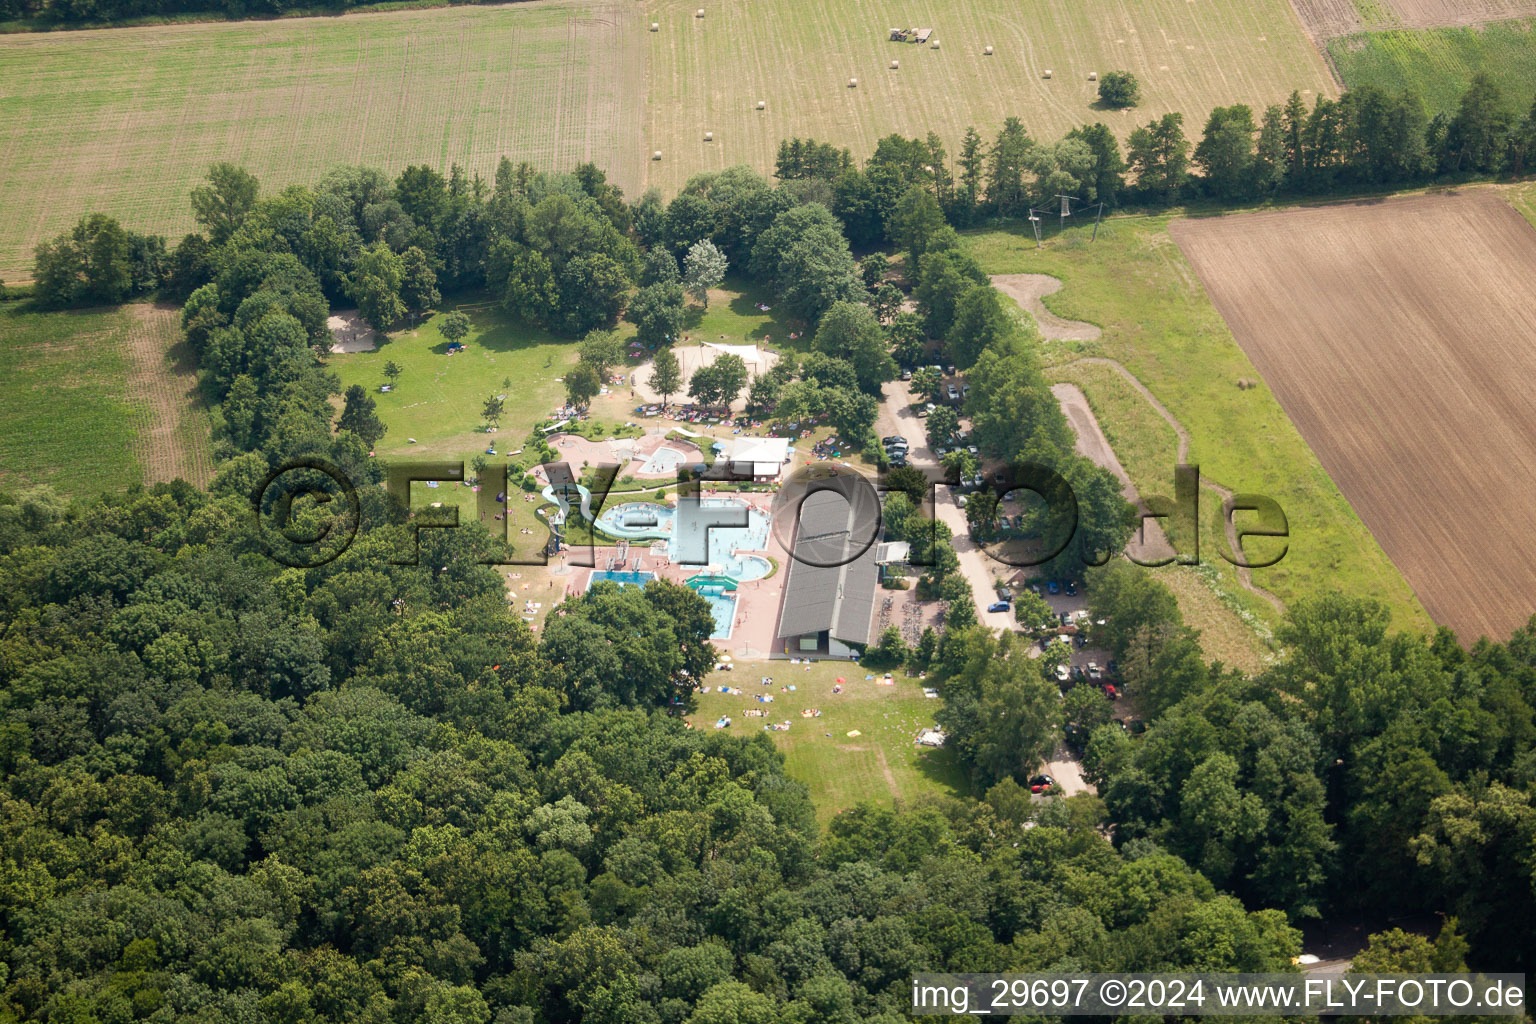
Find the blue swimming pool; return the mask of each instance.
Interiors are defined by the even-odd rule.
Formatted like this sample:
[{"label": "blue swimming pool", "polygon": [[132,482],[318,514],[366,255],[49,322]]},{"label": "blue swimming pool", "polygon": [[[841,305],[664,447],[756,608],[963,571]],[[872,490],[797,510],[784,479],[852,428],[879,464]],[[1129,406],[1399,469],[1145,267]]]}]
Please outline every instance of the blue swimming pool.
[{"label": "blue swimming pool", "polygon": [[595,570],[591,574],[587,584],[588,591],[595,584],[601,582],[611,582],[620,586],[633,585],[643,586],[657,577],[654,573],[633,571]]},{"label": "blue swimming pool", "polygon": [[698,588],[697,592],[708,602],[715,624],[711,639],[729,639],[733,630],[736,598],[717,585]]},{"label": "blue swimming pool", "polygon": [[762,556],[737,554],[744,551],[759,551],[767,549],[770,520],[766,514],[734,498],[716,497],[683,501],[677,510],[655,502],[627,502],[604,510],[596,519],[597,528],[611,537],[630,540],[664,539],[668,541],[668,556],[675,564],[701,568],[714,565],[741,582],[761,579],[772,571],[771,563]]}]

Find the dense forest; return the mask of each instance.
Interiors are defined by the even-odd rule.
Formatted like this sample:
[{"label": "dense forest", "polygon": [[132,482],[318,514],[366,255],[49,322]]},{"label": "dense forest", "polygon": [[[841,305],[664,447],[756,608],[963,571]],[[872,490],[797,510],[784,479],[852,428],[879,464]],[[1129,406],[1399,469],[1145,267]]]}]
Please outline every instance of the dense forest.
[{"label": "dense forest", "polygon": [[[359,1021],[782,1024],[901,1020],[915,969],[1289,970],[1308,921],[1438,911],[1444,921],[1430,937],[1385,930],[1356,962],[1361,969],[1524,968],[1535,952],[1536,630],[1464,650],[1450,637],[1389,634],[1382,608],[1340,597],[1291,609],[1279,661],[1254,679],[1205,663],[1170,594],[1150,575],[1118,561],[1088,573],[1090,603],[1147,714],[1144,733],[1127,733],[1088,686],[1063,698],[1019,640],[977,629],[945,530],[923,518],[921,475],[888,473],[887,526],[929,552],[922,585],[949,604],[948,628],[908,651],[883,645],[869,656],[933,672],[974,796],[841,813],[825,832],[769,740],[690,732],[675,715],[711,667],[709,609],[682,587],[596,588],[536,637],[507,607],[482,526],[419,532],[384,490],[366,394],[346,395],[339,420],[324,359],[332,303],[354,302],[381,328],[436,307],[444,293],[489,293],[513,315],[565,336],[596,361],[620,316],[665,340],[708,244],[733,268],[761,281],[808,326],[813,352],[778,375],[732,382],[763,410],[825,412],[853,437],[870,434],[875,396],[902,364],[933,353],[968,370],[974,438],[988,457],[1053,465],[1078,489],[1083,521],[1077,564],[1123,544],[1130,521],[1114,480],[1071,454],[1070,434],[1035,363],[1030,330],[1005,311],[954,229],[978,217],[1014,215],[1070,178],[1102,197],[1218,191],[1219,144],[1195,148],[1203,176],[1170,159],[1188,149],[1174,121],[1132,138],[1130,181],[1112,137],[1091,127],[1048,147],[1008,124],[989,153],[969,142],[951,182],[931,140],[887,138],[863,167],[825,143],[787,141],[777,184],[743,167],[695,177],[677,197],[628,200],[593,166],[550,175],[506,161],[489,183],[455,170],[338,168],[316,185],[267,193],[242,169],[218,164],[191,199],[201,230],[170,247],[96,215],[39,250],[38,300],[60,304],[119,300],[150,289],[185,300],[183,324],[216,410],[217,475],[206,493],[180,483],[72,502],[41,488],[0,496],[1,1019],[52,1021]],[[275,562],[250,502],[270,471],[298,459],[325,459],[358,486],[357,539],[335,560],[305,569]],[[1377,164],[1351,112],[1318,120],[1355,125],[1327,150],[1307,128],[1293,164],[1302,180],[1365,181]],[[1021,784],[1058,736],[1077,744],[1100,795],[1037,802]],[[1259,145],[1230,107],[1208,137]],[[1445,135],[1470,146],[1475,118],[1464,107]]]}]

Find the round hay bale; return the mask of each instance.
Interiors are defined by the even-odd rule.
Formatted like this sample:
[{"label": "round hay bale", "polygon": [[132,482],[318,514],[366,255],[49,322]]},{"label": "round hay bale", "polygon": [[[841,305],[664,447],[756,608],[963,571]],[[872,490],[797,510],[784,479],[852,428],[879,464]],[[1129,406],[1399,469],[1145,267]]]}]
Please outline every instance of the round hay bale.
[{"label": "round hay bale", "polygon": [[936,39],[931,43],[931,48],[936,50],[940,48],[940,41]]},{"label": "round hay bale", "polygon": [[758,100],[756,107],[759,110],[764,110],[766,107],[766,102],[763,100]]},{"label": "round hay bale", "polygon": [[695,18],[703,18],[705,15],[705,9],[700,8],[696,10]]},{"label": "round hay bale", "polygon": [[652,22],[650,25],[650,32],[659,32],[659,22]]},{"label": "round hay bale", "polygon": [[856,88],[859,80],[855,77],[849,78],[848,87],[851,88]]},{"label": "round hay bale", "polygon": [[1047,69],[1043,71],[1043,79],[1052,79],[1052,70]]},{"label": "round hay bale", "polygon": [[706,131],[704,134],[704,141],[708,142],[713,140],[713,135],[712,131]]},{"label": "round hay bale", "polygon": [[986,46],[984,51],[985,55],[993,55],[994,49],[992,45]]},{"label": "round hay bale", "polygon": [[1090,71],[1088,74],[1088,81],[1098,81],[1098,76],[1096,71]]},{"label": "round hay bale", "polygon": [[658,161],[662,159],[662,150],[655,150],[652,155],[652,159]]},{"label": "round hay bale", "polygon": [[890,63],[890,68],[893,70],[899,70],[899,60],[892,60]]}]

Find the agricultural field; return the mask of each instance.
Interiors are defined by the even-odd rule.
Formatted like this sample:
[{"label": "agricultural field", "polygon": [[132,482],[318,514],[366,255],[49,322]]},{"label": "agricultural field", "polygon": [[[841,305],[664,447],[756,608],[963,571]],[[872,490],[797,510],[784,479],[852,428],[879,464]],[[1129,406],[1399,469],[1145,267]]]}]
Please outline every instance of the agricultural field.
[{"label": "agricultural field", "polygon": [[[928,794],[960,795],[970,791],[967,779],[948,750],[919,748],[913,740],[923,728],[934,726],[933,714],[942,702],[922,697],[923,682],[898,671],[894,687],[879,685],[857,664],[828,662],[800,665],[782,661],[742,664],[732,673],[711,673],[711,685],[728,684],[746,691],[739,696],[716,693],[698,695],[698,709],[690,718],[696,729],[711,729],[722,714],[732,717],[729,735],[751,735],[768,722],[791,721],[789,731],[767,733],[785,755],[788,774],[807,785],[822,825],[841,811],[863,801],[908,805]],[[768,718],[747,718],[743,712],[749,709],[767,710]],[[821,718],[800,718],[804,707],[822,710]],[[772,694],[775,702],[761,705],[754,700],[758,693]],[[762,675],[772,675],[775,685],[766,689],[757,682]],[[831,693],[838,676],[847,680],[842,694]],[[795,684],[796,692],[784,693],[781,686]],[[862,735],[847,737],[855,729]]]},{"label": "agricultural field", "polygon": [[1367,30],[1402,28],[1415,29],[1474,25],[1536,15],[1536,0],[1292,0],[1297,12],[1309,32],[1319,41]]},{"label": "agricultural field", "polygon": [[[1529,530],[1529,511],[1536,503],[1536,403],[1525,384],[1536,374],[1536,306],[1536,230],[1493,189],[1178,222],[1170,227],[1245,351],[1338,485],[1437,622],[1452,627],[1467,644],[1483,634],[1501,640],[1530,617],[1536,585],[1536,541]],[[1309,540],[1293,516],[1294,549],[1299,553]]]},{"label": "agricultural field", "polygon": [[220,23],[0,36],[0,280],[27,278],[32,247],[92,210],[110,213],[130,228],[175,236],[193,227],[188,196],[211,162],[226,160],[246,166],[269,191],[291,183],[312,183],[337,163],[364,163],[395,172],[419,162],[445,170],[455,162],[489,177],[503,153],[551,171],[592,159],[629,192],[640,183],[643,60],[635,5],[614,0],[557,0],[492,7],[463,7],[247,23]]},{"label": "agricultural field", "polygon": [[172,313],[139,303],[112,309],[31,313],[17,303],[0,304],[0,485],[10,490],[46,483],[63,493],[83,496],[181,477],[202,485],[211,474],[208,415],[196,393],[196,376],[175,347],[181,343],[178,318]]},{"label": "agricultural field", "polygon": [[[968,233],[970,248],[988,274],[1042,272],[1063,280],[1063,289],[1042,299],[1057,316],[1094,323],[1104,331],[1098,340],[1042,342],[1041,361],[1048,380],[1070,380],[1082,387],[1134,485],[1142,495],[1170,494],[1176,443],[1165,420],[1118,375],[1101,377],[1084,358],[1108,359],[1123,365],[1164,406],[1188,436],[1188,460],[1200,466],[1202,478],[1232,490],[1258,492],[1276,499],[1288,517],[1291,534],[1287,555],[1273,567],[1252,570],[1251,583],[1286,603],[1337,591],[1381,599],[1391,610],[1397,628],[1424,629],[1431,624],[1414,593],[1350,506],[1239,345],[1169,233],[1170,216],[1127,216],[1108,218],[1091,244],[1087,228],[1069,229],[1037,249],[1027,226]],[[1279,619],[1278,609],[1263,596],[1247,590],[1218,552],[1225,547],[1219,499],[1202,491],[1199,579],[1231,615],[1215,614],[1207,603],[1181,602],[1191,624],[1226,640],[1236,664],[1262,657],[1264,650],[1231,629],[1234,615],[1263,636]],[[1249,553],[1262,555],[1266,541],[1250,542]]]},{"label": "agricultural field", "polygon": [[[1213,105],[1241,102],[1261,108],[1301,89],[1306,96],[1335,93],[1330,74],[1286,0],[1202,3],[1185,0],[1048,0],[1022,5],[993,0],[833,3],[797,0],[768,4],[707,4],[705,18],[694,17],[701,0],[654,0],[645,14],[659,29],[649,34],[645,147],[664,154],[648,168],[647,182],[672,192],[694,173],[744,163],[771,171],[780,139],[806,135],[848,146],[861,159],[886,134],[938,132],[953,155],[968,124],[988,138],[1008,115],[1017,115],[1037,138],[1052,140],[1086,120],[1104,120],[1122,134],[1167,111],[1183,111],[1189,124],[1199,125]],[[1141,81],[1143,100],[1133,111],[1096,111],[1096,85],[1087,79],[1089,71],[1131,70]],[[888,41],[890,27],[933,27],[942,49]]]},{"label": "agricultural field", "polygon": [[1487,72],[1501,86],[1507,106],[1518,116],[1528,110],[1536,93],[1536,19],[1499,22],[1475,27],[1453,27],[1365,32],[1329,40],[1327,49],[1345,84],[1352,88],[1370,84],[1392,92],[1411,90],[1419,93],[1431,113],[1453,112],[1474,75]]}]

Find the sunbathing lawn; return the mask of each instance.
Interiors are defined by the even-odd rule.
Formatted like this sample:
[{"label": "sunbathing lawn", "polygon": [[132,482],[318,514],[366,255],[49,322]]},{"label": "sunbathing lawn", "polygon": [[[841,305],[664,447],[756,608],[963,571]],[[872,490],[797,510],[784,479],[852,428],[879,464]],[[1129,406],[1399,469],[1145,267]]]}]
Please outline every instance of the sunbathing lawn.
[{"label": "sunbathing lawn", "polygon": [[[731,717],[730,733],[744,735],[763,730],[765,724],[789,721],[789,731],[767,733],[785,755],[788,774],[808,785],[821,824],[863,800],[908,806],[930,794],[957,795],[969,792],[966,776],[950,750],[919,748],[914,741],[921,729],[932,726],[941,701],[923,697],[924,681],[895,672],[895,686],[878,685],[881,675],[847,662],[819,661],[809,665],[780,661],[740,662],[732,672],[713,672],[708,679],[717,692],[698,695],[698,711],[689,718],[695,728],[710,729],[723,714]],[[801,718],[802,709],[820,708],[820,718]],[[741,689],[741,695],[718,693],[721,684]],[[846,679],[842,694],[831,693],[838,677]],[[746,717],[747,710],[767,710],[767,718]],[[758,685],[764,675],[774,678],[771,688]],[[759,694],[775,698],[769,705],[756,702]],[[792,693],[781,690],[790,684],[798,688]],[[847,733],[856,729],[861,735],[850,738]]]}]

